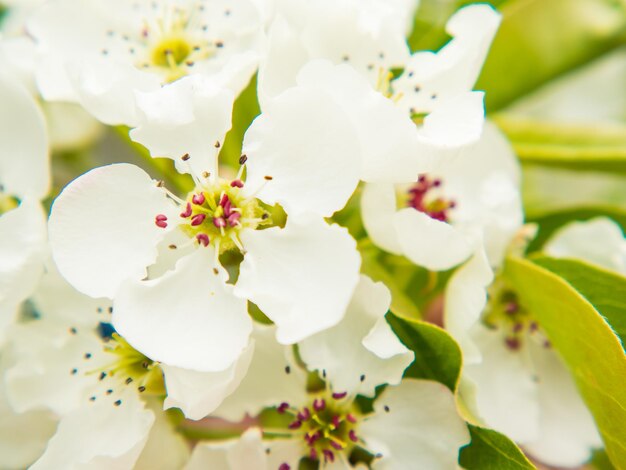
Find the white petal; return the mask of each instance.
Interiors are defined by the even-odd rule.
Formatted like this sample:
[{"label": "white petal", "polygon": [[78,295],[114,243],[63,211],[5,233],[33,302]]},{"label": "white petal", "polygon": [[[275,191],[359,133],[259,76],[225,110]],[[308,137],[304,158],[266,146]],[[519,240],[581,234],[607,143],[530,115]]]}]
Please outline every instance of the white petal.
[{"label": "white petal", "polygon": [[107,401],[90,403],[64,416],[60,422],[55,435],[50,441],[44,455],[30,468],[36,470],[59,468],[88,468],[96,470],[104,470],[112,468],[123,470],[132,468],[143,448],[154,420],[154,413],[145,409],[140,399],[127,397],[119,407]]},{"label": "white petal", "polygon": [[439,103],[436,109],[424,118],[424,124],[420,131],[420,138],[431,144],[446,147],[457,147],[474,142],[480,137],[483,128],[485,112],[483,102],[484,92],[468,92],[457,95]]},{"label": "white petal", "polygon": [[374,454],[381,453],[383,458],[374,461],[373,468],[388,468],[397,469],[422,468],[431,470],[456,468],[459,448],[471,440],[465,423],[458,415],[453,395],[445,385],[433,381],[406,379],[400,385],[389,387],[376,399],[374,406],[374,414],[366,420],[359,428],[368,450]]},{"label": "white petal", "polygon": [[453,159],[443,159],[438,169],[446,196],[456,202],[456,206],[452,212],[452,218],[455,224],[470,226],[478,226],[483,233],[484,244],[490,263],[494,266],[499,266],[502,262],[505,251],[523,222],[523,210],[519,185],[521,170],[519,163],[508,140],[492,123],[486,122],[482,135],[476,143],[464,148]]},{"label": "white petal", "polygon": [[361,198],[361,214],[363,222],[369,236],[376,245],[389,252],[398,255],[402,255],[402,248],[399,242],[395,228],[393,225],[394,214],[396,213],[397,204],[394,184],[364,184]]},{"label": "white petal", "polygon": [[301,450],[298,442],[280,439],[263,442],[261,431],[257,428],[249,428],[238,440],[210,443],[201,443],[195,447],[192,457],[185,470],[202,470],[206,469],[217,470],[246,470],[250,469],[261,470],[277,470],[282,463],[287,463],[291,468],[295,469],[301,457]]},{"label": "white petal", "polygon": [[[67,332],[69,325],[64,332],[65,340],[60,344],[50,338],[50,334],[58,334],[55,330],[42,328],[38,331],[31,331],[31,341],[39,340],[38,351],[29,357],[19,357],[15,365],[7,371],[5,377],[7,393],[14,408],[19,412],[41,408],[49,408],[59,415],[70,412],[86,402],[86,395],[88,387],[94,384],[95,378],[94,374],[71,374],[72,369],[81,367],[85,352],[102,350],[102,341],[94,335],[85,331],[78,335],[71,335]],[[26,332],[14,332],[15,340],[22,339],[22,341],[29,339]],[[34,324],[20,325],[22,329],[34,330],[38,321]]]},{"label": "white petal", "polygon": [[308,55],[293,26],[282,15],[278,15],[274,20],[269,29],[267,46],[265,55],[259,67],[258,83],[257,87],[261,109],[265,109],[269,101],[287,89],[296,85],[296,78],[298,71],[306,62]]},{"label": "white petal", "polygon": [[456,271],[449,280],[445,293],[445,300],[444,323],[446,328],[462,349],[465,364],[480,362],[481,358],[480,351],[470,335],[470,330],[480,318],[487,301],[487,288],[493,280],[493,273],[483,250],[479,250],[473,257]]},{"label": "white petal", "polygon": [[[42,410],[23,413],[16,413],[8,402],[4,392],[4,385],[0,383],[0,468],[7,469],[21,469],[26,468],[36,460],[43,452],[49,439],[55,433],[56,422],[51,413]],[[7,355],[3,354],[5,360]],[[0,370],[4,373],[4,368]]]},{"label": "white petal", "polygon": [[405,347],[392,332],[384,317],[388,310],[391,300],[390,291],[381,283],[376,283],[362,275],[343,320],[335,326],[310,337],[299,343],[299,352],[310,370],[324,370],[334,391],[369,396],[373,396],[378,385],[389,383],[396,384],[400,382],[403,372],[413,360],[414,354]]},{"label": "white petal", "polygon": [[400,104],[408,110],[412,108],[416,112],[434,112],[444,102],[459,94],[466,93],[472,89],[480,71],[500,21],[500,15],[489,5],[472,5],[458,11],[449,21],[446,29],[453,39],[437,53],[421,52],[412,55],[405,68],[403,75],[394,83],[395,90],[404,93]]},{"label": "white petal", "polygon": [[525,449],[532,455],[548,465],[562,467],[576,467],[588,461],[594,448],[601,448],[602,442],[590,413],[584,403],[570,374],[556,351],[544,348],[542,344],[531,343],[530,348],[538,379],[537,387],[540,411],[539,420],[539,433],[536,440],[524,444]]},{"label": "white petal", "polygon": [[[199,176],[205,171],[216,174],[217,170],[217,156],[220,146],[215,142],[223,143],[225,135],[230,128],[234,95],[230,90],[217,87],[213,83],[196,76],[183,78],[152,93],[137,93],[138,105],[143,114],[139,126],[130,132],[131,138],[147,147],[153,157],[168,157],[174,160],[177,170],[182,173],[192,173]],[[188,152],[190,160],[184,161],[180,158]]]},{"label": "white petal", "polygon": [[426,214],[411,208],[400,209],[394,216],[393,223],[404,255],[417,265],[436,271],[447,270],[466,260],[472,254],[472,244],[464,232],[448,223],[436,220]]},{"label": "white petal", "polygon": [[164,194],[141,168],[128,164],[116,164],[94,169],[75,180],[64,189],[53,205],[49,223],[49,233],[54,259],[61,274],[76,288],[85,294],[97,297],[113,297],[121,283],[128,279],[142,279],[146,274],[146,267],[154,262],[157,254],[156,245],[166,232],[155,225],[155,216],[173,211]]},{"label": "white petal", "polygon": [[190,455],[190,451],[189,444],[183,435],[178,432],[174,423],[170,416],[161,410],[158,410],[153,402],[151,408],[155,415],[155,421],[150,430],[147,441],[134,467],[134,470],[169,470],[182,468],[189,459]]},{"label": "white petal", "polygon": [[31,294],[42,274],[48,249],[46,243],[46,223],[43,209],[39,203],[31,200],[23,200],[18,207],[0,216],[0,303],[19,303]]},{"label": "white petal", "polygon": [[464,369],[464,376],[475,384],[475,396],[479,415],[489,427],[505,434],[515,441],[522,443],[535,440],[539,431],[539,408],[536,384],[533,379],[532,369],[529,364],[526,347],[518,351],[513,351],[506,347],[504,334],[500,331],[492,331],[479,324],[472,332],[472,339],[479,348],[482,356],[482,362],[478,364],[467,364]]},{"label": "white petal", "polygon": [[73,62],[68,65],[70,79],[76,91],[79,103],[97,119],[106,124],[135,126],[140,119],[135,97],[136,92],[147,92],[159,90],[160,80],[158,76],[139,70],[129,63],[112,60],[105,58],[95,57],[83,59],[80,63]]},{"label": "white petal", "polygon": [[44,117],[40,109],[35,101],[25,88],[2,74],[0,74],[0,132],[0,191],[23,198],[28,197],[39,199],[43,198],[48,192],[50,183],[50,173],[48,151],[48,139]]},{"label": "white petal", "polygon": [[117,331],[136,349],[153,360],[169,365],[199,371],[223,371],[236,361],[248,344],[248,338],[252,328],[245,301],[234,296],[230,285],[225,284],[226,273],[222,271],[213,272],[213,249],[200,249],[180,259],[173,270],[154,280],[126,282],[119,290],[114,305],[113,323]]},{"label": "white petal", "polygon": [[291,216],[283,230],[277,227],[263,230],[241,232],[241,240],[247,251],[240,267],[240,275],[235,288],[236,295],[253,301],[277,326],[277,340],[284,344],[291,344],[334,325],[342,319],[359,277],[360,259],[355,242],[345,229],[336,225],[328,225],[323,219],[314,217],[296,222]]},{"label": "white petal", "polygon": [[240,357],[229,367],[223,371],[213,372],[201,372],[162,364],[167,392],[164,404],[165,409],[176,407],[181,409],[187,418],[197,420],[203,418],[216,409],[226,397],[232,393],[239,385],[241,381],[245,376],[253,356],[254,346],[252,342],[242,353]]},{"label": "white petal", "polygon": [[266,407],[277,406],[284,402],[297,406],[305,403],[307,399],[306,386],[306,372],[298,365],[291,348],[280,344],[275,339],[276,327],[256,324],[252,337],[255,341],[254,354],[249,368],[239,387],[232,394],[226,398],[220,407],[215,411],[214,415],[236,422],[243,419],[245,415],[256,416]]},{"label": "white petal", "polygon": [[292,88],[270,102],[262,114],[252,124],[245,134],[243,152],[248,156],[246,187],[268,204],[280,203],[289,215],[297,215],[308,212],[328,217],[343,207],[357,186],[360,171],[359,144],[354,132],[341,108],[323,93],[303,88]]},{"label": "white petal", "polygon": [[626,240],[619,225],[606,217],[598,217],[587,221],[578,221],[572,222],[557,230],[545,246],[544,251],[551,256],[561,258],[575,258],[626,274]]},{"label": "white petal", "polygon": [[368,181],[394,181],[414,180],[417,174],[424,172],[430,166],[431,158],[430,153],[419,147],[415,125],[406,113],[393,102],[374,89],[367,80],[346,64],[334,65],[330,61],[316,60],[308,63],[299,73],[297,79],[299,85],[314,90],[318,90],[330,96],[334,102],[340,105],[350,120],[359,138],[362,166],[361,179]]}]

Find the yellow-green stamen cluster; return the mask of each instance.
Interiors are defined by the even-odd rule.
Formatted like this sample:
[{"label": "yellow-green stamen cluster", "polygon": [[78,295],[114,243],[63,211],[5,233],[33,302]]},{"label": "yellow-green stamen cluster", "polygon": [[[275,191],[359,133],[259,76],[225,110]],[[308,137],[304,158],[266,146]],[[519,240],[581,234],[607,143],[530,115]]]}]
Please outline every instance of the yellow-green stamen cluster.
[{"label": "yellow-green stamen cluster", "polygon": [[359,440],[357,433],[357,414],[350,399],[346,399],[347,393],[334,393],[329,395],[323,395],[315,397],[310,404],[299,409],[291,409],[287,403],[282,403],[277,409],[279,413],[286,413],[292,415],[293,421],[288,425],[289,429],[301,435],[308,449],[308,457],[314,460],[330,463],[334,462],[338,452],[348,456]]}]

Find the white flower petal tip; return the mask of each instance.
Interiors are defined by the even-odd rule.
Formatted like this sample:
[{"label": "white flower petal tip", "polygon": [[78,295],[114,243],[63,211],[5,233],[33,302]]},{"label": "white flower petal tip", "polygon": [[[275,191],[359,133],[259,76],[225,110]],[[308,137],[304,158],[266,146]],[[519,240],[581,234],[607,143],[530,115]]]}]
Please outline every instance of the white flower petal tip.
[{"label": "white flower petal tip", "polygon": [[583,260],[611,270],[626,274],[626,240],[620,226],[610,219],[605,217],[597,217],[583,222],[572,222],[557,230],[545,246],[544,251],[551,256],[561,258],[571,258]]},{"label": "white flower petal tip", "polygon": [[343,317],[359,278],[360,258],[355,242],[346,229],[335,225],[328,225],[322,218],[309,217],[299,220],[290,218],[283,230],[277,227],[264,230],[242,232],[241,238],[247,252],[241,265],[239,278],[235,287],[236,295],[253,301],[277,325],[277,340],[284,344],[292,344],[338,323]]},{"label": "white flower petal tip", "polygon": [[353,129],[340,106],[322,92],[299,87],[290,89],[271,101],[263,112],[252,124],[245,134],[243,151],[247,156],[247,184],[259,198],[270,205],[280,203],[290,216],[299,216],[305,213],[313,213],[326,217],[343,208],[359,182],[360,166],[358,153],[359,143]]},{"label": "white flower petal tip", "polygon": [[0,101],[2,105],[0,109],[0,193],[4,193],[22,198],[27,197],[37,199],[41,199],[48,193],[50,184],[50,174],[48,148],[48,137],[44,115],[34,99],[22,85],[0,73]]},{"label": "white flower petal tip", "polygon": [[168,214],[172,207],[161,188],[140,168],[129,164],[114,164],[92,170],[79,177],[67,186],[53,204],[49,222],[49,234],[53,257],[62,276],[78,290],[93,297],[113,297],[122,283],[129,279],[143,279],[146,274],[146,267],[154,262],[157,256],[156,246],[166,232],[155,225],[155,217],[160,214]]},{"label": "white flower petal tip", "polygon": [[187,418],[195,420],[201,419],[213,412],[239,385],[246,374],[254,353],[254,345],[252,341],[249,346],[245,349],[235,363],[223,371],[215,372],[201,372],[174,367],[162,364],[167,394],[164,404],[164,409],[175,407],[180,408]]},{"label": "white flower petal tip", "polygon": [[405,370],[413,360],[414,354],[405,347],[394,334],[385,319],[391,300],[390,291],[381,283],[376,283],[362,275],[345,316],[339,324],[304,340],[298,344],[302,358],[310,369],[323,370],[334,390],[354,394],[373,396],[378,385],[399,383]]},{"label": "white flower petal tip", "polygon": [[147,441],[149,432],[154,421],[154,415],[152,411],[145,409],[143,403],[137,398],[133,399],[129,396],[118,407],[107,401],[90,403],[63,416],[55,434],[49,442],[45,452],[30,468],[36,470],[44,470],[56,468],[110,468],[129,469],[133,467]]},{"label": "white flower petal tip", "polygon": [[214,254],[212,248],[195,251],[179,260],[173,270],[154,280],[126,282],[118,291],[114,305],[113,323],[117,331],[136,349],[151,359],[167,365],[203,372],[223,371],[231,366],[240,356],[247,346],[252,327],[245,300],[234,296],[232,286],[226,284],[225,272],[213,268]]},{"label": "white flower petal tip", "polygon": [[[178,172],[200,175],[205,171],[215,175],[217,171],[217,157],[226,134],[231,127],[232,109],[235,96],[232,91],[219,87],[211,81],[198,76],[184,77],[155,91],[148,93],[136,92],[137,103],[142,115],[138,126],[130,132],[131,139],[145,146],[153,157],[168,157],[174,160]],[[190,159],[182,161],[180,157],[187,153]]]},{"label": "white flower petal tip", "polygon": [[360,432],[370,452],[382,455],[374,464],[375,469],[392,468],[426,468],[436,470],[446,470],[457,466],[459,448],[470,442],[470,436],[466,425],[458,414],[453,394],[443,384],[425,380],[405,379],[400,385],[388,387],[377,399],[374,405],[375,414],[368,416],[360,427]]}]

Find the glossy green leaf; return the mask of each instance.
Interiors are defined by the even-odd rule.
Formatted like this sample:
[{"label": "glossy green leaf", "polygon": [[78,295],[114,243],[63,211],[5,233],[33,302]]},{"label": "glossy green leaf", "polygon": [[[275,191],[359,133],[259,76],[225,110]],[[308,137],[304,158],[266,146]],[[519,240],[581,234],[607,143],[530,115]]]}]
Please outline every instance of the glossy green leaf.
[{"label": "glossy green leaf", "polygon": [[623,345],[626,338],[626,277],[610,271],[574,259],[560,259],[543,256],[532,257],[533,262],[545,268],[564,279],[590,302],[605,319],[620,338]]},{"label": "glossy green leaf", "polygon": [[462,365],[462,356],[459,346],[450,335],[440,328],[432,324],[421,321],[403,319],[391,313],[387,315],[387,320],[398,337],[404,345],[415,353],[415,360],[405,372],[405,377],[421,378],[439,381],[444,384],[452,391],[456,391]]},{"label": "glossy green leaf", "polygon": [[572,221],[581,221],[600,216],[605,216],[615,221],[626,232],[626,210],[619,207],[579,207],[547,214],[539,217],[531,218],[527,221],[537,224],[539,229],[536,238],[529,244],[528,251],[531,252],[540,250],[553,234],[557,230],[566,224]]},{"label": "glossy green leaf", "polygon": [[588,300],[566,281],[548,270],[530,261],[517,258],[507,258],[504,270],[504,275],[518,294],[522,303],[531,311],[566,363],[575,380],[583,398],[592,413],[604,441],[607,452],[614,465],[619,468],[626,467],[626,386],[626,357],[620,341],[606,321]]},{"label": "glossy green leaf", "polygon": [[472,442],[467,446],[461,449],[459,462],[462,467],[467,470],[512,470],[535,469],[535,466],[529,461],[518,447],[509,439],[505,436],[495,431],[471,425],[469,425]]}]

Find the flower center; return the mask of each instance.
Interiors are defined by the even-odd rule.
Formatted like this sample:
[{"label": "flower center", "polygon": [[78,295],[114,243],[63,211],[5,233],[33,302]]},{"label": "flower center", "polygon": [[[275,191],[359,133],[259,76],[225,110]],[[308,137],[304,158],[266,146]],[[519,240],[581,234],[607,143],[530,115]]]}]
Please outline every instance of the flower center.
[{"label": "flower center", "polygon": [[[264,210],[257,198],[246,196],[242,190],[244,183],[238,179],[231,181],[220,179],[214,183],[200,186],[189,193],[185,201],[180,200],[180,228],[192,239],[204,247],[211,245],[220,253],[236,248],[243,252],[244,248],[239,238],[240,231],[244,229],[256,229],[262,224],[270,223],[269,213]],[[165,228],[168,224],[166,215],[159,214],[155,218],[155,223],[158,227]]]},{"label": "flower center", "polygon": [[155,66],[164,67],[170,67],[174,70],[181,65],[189,55],[193,47],[182,37],[164,37],[153,47],[151,55],[151,61]]},{"label": "flower center", "polygon": [[426,214],[433,219],[445,222],[450,222],[450,210],[455,208],[456,204],[455,200],[443,198],[436,189],[442,187],[442,180],[435,178],[431,178],[427,175],[420,175],[417,182],[408,190],[408,198],[407,205],[417,210]]},{"label": "flower center", "polygon": [[308,405],[299,409],[290,407],[287,403],[282,403],[277,409],[278,413],[291,415],[293,419],[288,427],[303,439],[308,450],[308,457],[313,460],[331,463],[335,461],[337,452],[343,452],[346,458],[359,440],[356,431],[358,422],[357,415],[351,400],[346,399],[347,393],[334,393],[330,395],[321,395],[314,398]]},{"label": "flower center", "polygon": [[519,350],[523,347],[524,343],[529,337],[533,336],[542,343],[544,347],[549,348],[551,343],[544,337],[532,315],[519,301],[517,294],[506,286],[500,279],[495,281],[489,291],[489,301],[484,315],[482,319],[483,323],[490,328],[501,329],[505,332],[505,337],[504,341],[508,349],[515,351]]}]

